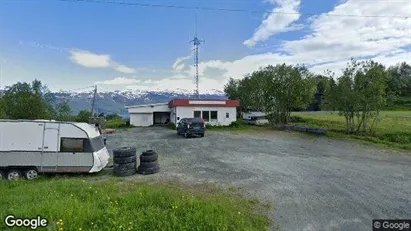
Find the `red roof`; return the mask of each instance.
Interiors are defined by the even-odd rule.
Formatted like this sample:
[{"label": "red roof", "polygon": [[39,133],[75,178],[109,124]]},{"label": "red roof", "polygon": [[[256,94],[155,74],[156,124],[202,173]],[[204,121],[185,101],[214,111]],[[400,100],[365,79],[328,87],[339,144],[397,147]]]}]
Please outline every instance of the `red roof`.
[{"label": "red roof", "polygon": [[241,103],[237,100],[212,100],[208,99],[200,100],[194,99],[196,100],[184,99],[174,99],[169,102],[169,108],[178,107],[176,106],[183,107],[195,107],[199,106],[204,107],[239,107]]}]

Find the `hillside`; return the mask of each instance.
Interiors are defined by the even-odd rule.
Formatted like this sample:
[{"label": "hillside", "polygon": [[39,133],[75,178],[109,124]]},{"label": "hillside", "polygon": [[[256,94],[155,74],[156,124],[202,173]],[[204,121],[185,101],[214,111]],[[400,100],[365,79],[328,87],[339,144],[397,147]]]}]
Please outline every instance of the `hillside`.
[{"label": "hillside", "polygon": [[[194,98],[193,93],[181,91],[116,91],[112,92],[101,92],[96,95],[96,104],[97,112],[107,114],[116,113],[127,118],[128,115],[125,106],[134,105],[156,103],[168,102],[173,99],[178,98]],[[81,110],[90,109],[93,98],[93,93],[89,92],[82,93],[52,93],[56,103],[60,102],[62,100],[67,99],[72,109],[73,114],[77,114]],[[214,91],[199,95],[201,99],[227,99],[223,92]]]}]

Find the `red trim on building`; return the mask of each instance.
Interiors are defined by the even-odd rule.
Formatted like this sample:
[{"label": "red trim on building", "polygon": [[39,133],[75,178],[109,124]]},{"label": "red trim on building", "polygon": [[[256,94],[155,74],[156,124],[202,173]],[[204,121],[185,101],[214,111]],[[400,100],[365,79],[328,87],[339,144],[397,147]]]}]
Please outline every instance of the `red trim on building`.
[{"label": "red trim on building", "polygon": [[[238,107],[240,106],[240,102],[237,100],[212,100],[208,99],[200,100],[178,99],[174,99],[169,102],[169,108],[178,107],[176,106],[183,107]],[[215,102],[215,101],[222,102],[226,102],[223,104],[211,104],[213,103],[207,104],[208,103],[200,104],[190,104],[190,101],[208,101]]]}]

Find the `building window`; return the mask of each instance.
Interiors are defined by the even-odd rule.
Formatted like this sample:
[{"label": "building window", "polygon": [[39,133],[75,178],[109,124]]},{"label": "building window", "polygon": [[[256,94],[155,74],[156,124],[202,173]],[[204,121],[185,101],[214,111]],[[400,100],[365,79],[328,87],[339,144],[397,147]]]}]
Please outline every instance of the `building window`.
[{"label": "building window", "polygon": [[211,120],[217,120],[217,111],[211,111]]},{"label": "building window", "polygon": [[210,117],[210,111],[202,111],[202,117],[204,120],[209,121]]},{"label": "building window", "polygon": [[229,113],[226,113],[226,118],[229,118]]},{"label": "building window", "polygon": [[61,138],[60,152],[83,152],[84,150],[84,139],[74,138]]},{"label": "building window", "polygon": [[201,118],[201,111],[194,111],[194,118]]}]

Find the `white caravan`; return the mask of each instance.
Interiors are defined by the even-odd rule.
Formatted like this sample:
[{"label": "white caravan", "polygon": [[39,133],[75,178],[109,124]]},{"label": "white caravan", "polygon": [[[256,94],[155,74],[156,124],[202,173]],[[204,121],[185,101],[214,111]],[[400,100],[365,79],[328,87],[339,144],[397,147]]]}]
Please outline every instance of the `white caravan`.
[{"label": "white caravan", "polygon": [[6,178],[10,180],[16,179],[22,176],[30,180],[36,178],[39,173],[91,173],[100,171],[108,164],[109,154],[104,144],[102,136],[97,127],[93,125],[85,123],[65,122],[42,120],[0,120],[0,178]]}]

